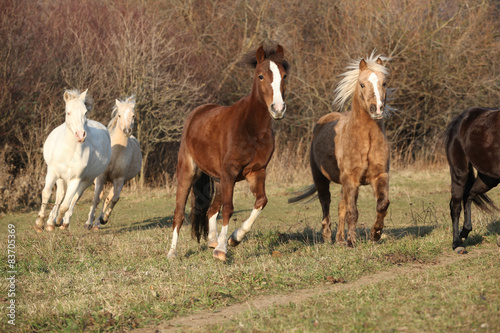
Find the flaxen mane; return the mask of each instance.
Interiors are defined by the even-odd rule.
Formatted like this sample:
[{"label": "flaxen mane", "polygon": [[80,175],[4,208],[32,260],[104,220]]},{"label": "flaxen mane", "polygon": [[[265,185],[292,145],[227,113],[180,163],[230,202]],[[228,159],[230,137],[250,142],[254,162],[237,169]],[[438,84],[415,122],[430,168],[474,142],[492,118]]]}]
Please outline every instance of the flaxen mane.
[{"label": "flaxen mane", "polygon": [[[346,68],[346,72],[340,75],[344,78],[338,83],[337,87],[334,92],[336,96],[333,102],[338,111],[342,110],[345,103],[347,101],[351,98],[354,93],[355,89],[358,79],[360,71],[359,70],[359,63],[364,59],[360,58],[357,60],[351,60],[351,61]],[[376,63],[377,59],[380,59],[384,62],[388,61],[391,59],[384,56],[375,54],[375,49],[368,57],[364,58],[370,70],[378,72],[381,72],[385,75],[389,75],[390,71],[387,67],[383,66]]]}]

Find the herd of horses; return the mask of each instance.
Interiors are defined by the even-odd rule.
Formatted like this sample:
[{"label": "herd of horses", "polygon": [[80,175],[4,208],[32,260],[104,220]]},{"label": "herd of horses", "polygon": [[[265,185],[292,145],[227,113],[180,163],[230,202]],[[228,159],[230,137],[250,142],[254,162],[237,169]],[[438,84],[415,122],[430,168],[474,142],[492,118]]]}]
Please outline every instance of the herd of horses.
[{"label": "herd of horses", "polygon": [[[173,222],[173,235],[168,257],[175,258],[179,232],[183,223],[186,203],[190,192],[193,198],[190,217],[193,237],[199,241],[203,237],[213,249],[213,257],[223,261],[227,258],[227,245],[238,246],[268,202],[265,190],[266,169],[275,148],[272,121],[283,119],[286,113],[285,94],[289,66],[281,45],[269,48],[260,47],[244,60],[255,68],[251,93],[230,106],[208,104],[197,107],[189,115],[184,124],[178,156],[176,204]],[[384,64],[388,59],[373,52],[368,57],[350,62],[335,91],[334,105],[340,111],[348,100],[351,104],[349,113],[332,112],[320,118],[314,128],[310,152],[310,163],[314,184],[297,193],[289,202],[297,202],[317,193],[323,212],[322,235],[325,242],[332,242],[331,222],[329,213],[331,198],[329,189],[331,181],[341,185],[341,196],[338,209],[338,224],[335,243],[356,246],[357,202],[360,185],[371,185],[377,201],[377,215],[369,236],[372,241],[378,241],[381,236],[389,203],[389,169],[390,149],[383,125],[387,110],[386,99],[389,70]],[[95,194],[85,227],[89,229],[98,229],[107,222],[124,184],[138,174],[141,168],[142,160],[139,142],[131,135],[135,116],[135,101],[133,95],[123,101],[117,100],[108,127],[85,117],[92,106],[86,92],[71,90],[64,93],[66,117],[64,123],[51,132],[44,144],[43,153],[47,166],[47,172],[41,207],[35,226],[36,231],[68,228],[74,206],[86,188],[95,182]],[[463,241],[471,231],[471,202],[484,210],[497,209],[485,192],[500,183],[500,110],[489,108],[470,108],[453,119],[445,131],[445,146],[451,174],[451,192],[450,209],[453,227],[453,250],[458,253],[466,253]],[[233,194],[235,183],[244,179],[248,181],[256,202],[250,215],[228,238],[228,225],[233,212]],[[103,185],[111,181],[113,188],[103,204],[99,217],[95,220],[95,210],[103,195]],[[54,183],[57,187],[55,203],[44,226],[46,209]],[[464,209],[464,225],[459,233],[459,221],[462,205]],[[222,227],[218,234],[217,217],[222,212]],[[345,230],[346,222],[348,229],[346,239]]]}]

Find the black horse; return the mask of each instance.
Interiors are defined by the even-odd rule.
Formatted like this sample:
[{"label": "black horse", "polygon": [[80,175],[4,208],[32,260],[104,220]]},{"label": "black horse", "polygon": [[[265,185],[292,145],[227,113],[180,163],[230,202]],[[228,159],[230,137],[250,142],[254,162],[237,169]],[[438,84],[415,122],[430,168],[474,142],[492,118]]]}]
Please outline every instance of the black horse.
[{"label": "black horse", "polygon": [[[472,229],[471,216],[471,202],[475,203],[480,209],[491,212],[498,209],[485,193],[500,183],[500,109],[475,107],[466,110],[451,121],[445,132],[446,154],[450,168],[451,180],[451,191],[450,210],[453,228],[453,250],[458,253],[466,253],[462,240],[467,238]],[[459,234],[459,221],[462,202],[464,207],[464,225]],[[474,168],[477,172],[477,177],[474,172]]]}]

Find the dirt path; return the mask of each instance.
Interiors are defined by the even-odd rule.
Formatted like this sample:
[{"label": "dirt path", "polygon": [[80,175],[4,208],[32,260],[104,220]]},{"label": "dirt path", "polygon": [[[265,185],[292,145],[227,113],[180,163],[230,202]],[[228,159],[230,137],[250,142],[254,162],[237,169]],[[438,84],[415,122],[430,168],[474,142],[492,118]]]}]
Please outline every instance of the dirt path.
[{"label": "dirt path", "polygon": [[355,281],[339,284],[327,284],[311,288],[298,290],[287,294],[280,294],[254,297],[245,302],[232,305],[217,311],[207,310],[191,315],[170,320],[154,327],[137,329],[131,332],[138,333],[142,333],[153,332],[157,333],[176,332],[197,329],[202,329],[204,326],[222,323],[250,309],[255,310],[262,310],[274,306],[286,305],[290,303],[300,303],[310,298],[322,295],[329,292],[337,292],[349,289],[350,290],[363,287],[381,282],[385,282],[400,276],[413,274],[417,270],[427,270],[452,264],[461,260],[469,259],[477,257],[485,253],[489,253],[498,250],[494,247],[486,249],[474,248],[471,253],[464,255],[459,255],[452,253],[448,253],[437,257],[430,262],[424,263],[411,263],[400,266],[395,266],[388,270],[379,272],[365,276]]}]

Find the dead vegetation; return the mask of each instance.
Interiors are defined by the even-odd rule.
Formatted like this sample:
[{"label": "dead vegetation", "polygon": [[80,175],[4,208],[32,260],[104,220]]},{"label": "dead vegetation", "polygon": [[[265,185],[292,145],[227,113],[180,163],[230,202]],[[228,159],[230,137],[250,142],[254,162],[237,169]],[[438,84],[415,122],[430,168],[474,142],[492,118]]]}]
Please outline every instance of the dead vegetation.
[{"label": "dead vegetation", "polygon": [[437,144],[444,126],[453,116],[469,106],[499,106],[500,27],[498,3],[492,0],[422,0],[330,1],[203,1],[199,0],[154,2],[117,0],[49,1],[5,0],[0,11],[0,107],[2,118],[0,125],[0,212],[37,204],[45,173],[41,147],[49,132],[64,120],[62,93],[65,88],[90,89],[96,105],[90,117],[107,124],[114,99],[135,93],[137,97],[137,136],[141,143],[144,159],[139,185],[169,185],[175,166],[178,140],[186,114],[197,105],[210,102],[225,104],[233,103],[250,91],[250,69],[239,65],[240,56],[263,42],[280,41],[292,65],[287,92],[288,115],[275,127],[281,151],[282,164],[289,173],[305,162],[312,126],[320,116],[332,111],[333,90],[349,59],[366,55],[374,48],[393,59],[389,65],[393,72],[390,87],[395,88],[390,104],[395,108],[387,122],[387,133],[392,145],[394,158],[402,165],[423,161],[439,162],[442,147]]}]

